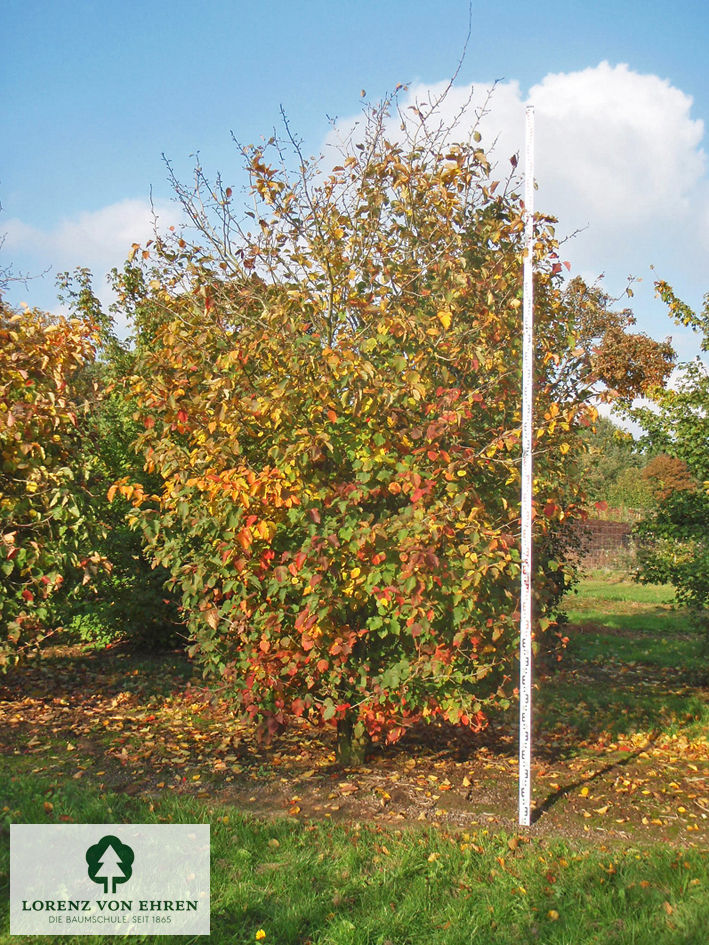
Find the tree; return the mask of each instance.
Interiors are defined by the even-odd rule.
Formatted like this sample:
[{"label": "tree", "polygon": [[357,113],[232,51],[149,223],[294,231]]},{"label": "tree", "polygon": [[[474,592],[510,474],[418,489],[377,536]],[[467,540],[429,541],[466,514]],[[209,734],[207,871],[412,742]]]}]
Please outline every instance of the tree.
[{"label": "tree", "polygon": [[646,504],[650,497],[649,488],[639,475],[644,463],[644,458],[632,436],[622,430],[608,418],[599,416],[594,425],[581,431],[581,438],[587,447],[587,452],[581,456],[579,466],[586,496],[588,503],[605,502],[612,506],[621,505],[632,507]]},{"label": "tree", "polygon": [[0,646],[0,666],[6,666],[58,628],[90,625],[98,642],[127,636],[154,643],[174,633],[178,616],[175,602],[167,600],[163,585],[168,574],[152,567],[142,550],[142,540],[126,523],[129,502],[110,504],[106,493],[115,479],[126,474],[150,484],[132,447],[137,428],[122,388],[132,356],[113,337],[111,317],[105,316],[91,290],[89,272],[82,270],[61,280],[73,317],[55,317],[37,310],[14,311],[0,301],[0,567],[3,577],[0,589],[0,622],[4,631]]},{"label": "tree", "polygon": [[[681,463],[693,479],[683,478],[681,489],[662,490],[657,506],[637,529],[643,543],[638,577],[643,583],[668,582],[674,586],[678,600],[691,608],[699,624],[705,628],[709,637],[709,376],[705,362],[699,358],[679,366],[677,382],[668,388],[657,387],[650,392],[651,406],[633,409],[630,414],[644,428],[646,441]],[[709,295],[705,296],[703,310],[697,314],[678,298],[667,283],[658,281],[656,288],[676,322],[693,329],[700,336],[702,352],[709,352]]]},{"label": "tree", "polygon": [[[131,260],[123,275],[124,295],[133,312],[140,355],[134,392],[145,429],[139,440],[148,465],[162,480],[153,494],[127,480],[116,488],[133,501],[156,561],[168,568],[181,593],[197,656],[247,714],[272,733],[295,715],[338,726],[340,759],[360,759],[366,737],[395,740],[412,720],[440,718],[479,729],[491,709],[509,707],[518,630],[521,331],[521,270],[524,209],[513,183],[496,182],[477,134],[457,144],[429,105],[401,119],[401,132],[391,133],[387,106],[372,110],[333,168],[304,158],[286,123],[288,142],[240,149],[249,173],[251,206],[242,211],[220,179],[212,185],[197,167],[194,189],[173,181],[193,228],[160,237]],[[552,218],[537,218],[536,594],[539,639],[564,584],[560,526],[578,513],[579,488],[566,474],[579,449],[577,431],[596,416],[589,402],[597,383],[604,330],[588,330],[581,340],[562,282]],[[287,145],[295,154],[296,170],[287,170]],[[635,374],[625,386],[637,391]]]},{"label": "tree", "polygon": [[78,430],[81,417],[89,410],[91,388],[74,383],[95,356],[97,337],[95,325],[76,319],[55,318],[37,310],[13,311],[0,300],[0,453],[2,460],[0,504],[0,557],[3,579],[0,588],[0,621],[6,634],[0,641],[0,667],[16,659],[19,650],[37,644],[46,629],[51,594],[61,585],[68,568],[76,564],[86,568],[102,564],[89,543],[81,470],[77,470],[72,461],[79,442]]},{"label": "tree", "polygon": [[685,462],[679,458],[670,456],[665,453],[659,453],[642,469],[641,476],[647,483],[653,497],[660,501],[667,499],[673,492],[689,490],[694,491],[697,484],[691,475]]},{"label": "tree", "polygon": [[176,602],[164,587],[169,574],[162,568],[153,566],[145,550],[141,534],[129,525],[128,516],[131,506],[127,499],[108,500],[108,493],[115,480],[129,476],[147,490],[155,485],[155,477],[145,472],[142,459],[136,454],[133,444],[139,432],[139,425],[133,417],[134,408],[127,387],[135,361],[135,354],[126,342],[119,340],[115,333],[112,313],[103,309],[93,290],[91,273],[86,268],[59,275],[60,299],[75,316],[98,326],[98,343],[95,359],[83,370],[95,391],[91,409],[83,414],[78,423],[78,440],[72,460],[74,469],[82,470],[86,489],[90,495],[88,515],[94,549],[106,566],[94,569],[87,575],[76,569],[67,573],[60,593],[54,597],[54,619],[85,641],[98,644],[126,640],[143,647],[158,648],[175,643],[180,635],[181,623]]}]

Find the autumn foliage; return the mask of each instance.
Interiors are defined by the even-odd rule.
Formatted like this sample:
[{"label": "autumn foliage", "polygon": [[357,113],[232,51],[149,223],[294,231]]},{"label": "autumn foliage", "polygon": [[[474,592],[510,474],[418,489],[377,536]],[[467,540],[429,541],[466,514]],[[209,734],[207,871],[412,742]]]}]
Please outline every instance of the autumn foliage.
[{"label": "autumn foliage", "polygon": [[93,327],[85,321],[55,318],[34,310],[16,312],[4,306],[0,309],[0,449],[2,460],[0,507],[0,622],[4,630],[0,643],[0,666],[14,659],[20,649],[32,645],[46,629],[47,602],[52,592],[62,583],[68,564],[85,563],[91,552],[87,542],[85,511],[77,497],[77,480],[82,476],[73,463],[79,440],[79,418],[87,408],[89,389],[75,386],[74,380],[94,357],[97,338]]},{"label": "autumn foliage", "polygon": [[[241,149],[252,184],[243,209],[220,180],[211,185],[198,167],[193,189],[175,186],[194,227],[135,252],[124,276],[124,296],[133,311],[141,354],[134,390],[144,427],[139,446],[163,486],[153,495],[126,479],[114,489],[132,500],[156,560],[167,568],[180,591],[194,641],[193,652],[249,716],[271,733],[294,716],[335,723],[351,736],[396,739],[413,720],[439,718],[479,729],[491,708],[509,706],[518,631],[522,235],[524,207],[511,182],[497,181],[477,135],[459,143],[422,110],[391,134],[385,108],[367,113],[365,127],[344,144],[339,165],[305,160],[291,137],[297,168],[289,172],[281,142]],[[536,235],[536,574],[538,633],[545,626],[561,585],[558,526],[576,514],[578,489],[566,474],[577,447],[576,431],[596,415],[587,402],[596,383],[590,335],[581,340],[564,292],[552,218],[538,217]]]}]

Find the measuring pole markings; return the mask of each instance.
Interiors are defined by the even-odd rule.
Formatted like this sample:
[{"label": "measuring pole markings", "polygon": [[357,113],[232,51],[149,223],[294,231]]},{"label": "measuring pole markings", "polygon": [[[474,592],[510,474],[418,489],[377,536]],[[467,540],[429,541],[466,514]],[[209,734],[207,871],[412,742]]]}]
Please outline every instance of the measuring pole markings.
[{"label": "measuring pole markings", "polygon": [[531,826],[531,768],[532,610],[531,580],[532,570],[532,499],[533,477],[532,442],[533,396],[533,301],[534,199],[534,106],[527,106],[525,117],[525,250],[523,274],[523,338],[522,427],[521,514],[520,688],[519,757],[519,825]]}]

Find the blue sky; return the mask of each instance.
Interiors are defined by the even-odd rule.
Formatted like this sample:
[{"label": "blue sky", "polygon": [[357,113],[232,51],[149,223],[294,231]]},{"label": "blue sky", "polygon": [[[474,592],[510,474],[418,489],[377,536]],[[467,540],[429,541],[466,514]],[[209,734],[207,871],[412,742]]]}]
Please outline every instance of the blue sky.
[{"label": "blue sky", "polygon": [[[358,112],[361,88],[374,101],[401,82],[412,84],[412,96],[444,81],[454,72],[467,29],[468,0],[358,0],[247,3],[240,0],[90,2],[86,0],[4,0],[0,20],[4,40],[0,79],[3,107],[3,145],[0,160],[0,233],[6,234],[1,263],[34,274],[52,266],[52,274],[10,289],[10,299],[55,309],[54,273],[78,265],[92,266],[101,293],[105,272],[124,258],[132,241],[147,238],[147,207],[151,191],[164,224],[177,220],[161,154],[167,154],[186,178],[197,150],[208,172],[221,171],[228,182],[241,180],[230,132],[246,143],[272,134],[282,104],[310,152],[321,150],[329,130],[327,115],[346,122]],[[695,306],[709,288],[709,172],[707,160],[709,6],[704,2],[552,2],[491,4],[472,0],[472,35],[458,81],[461,97],[470,83],[482,92],[496,79],[502,80],[493,100],[487,138],[499,137],[500,163],[521,146],[523,104],[531,99],[537,111],[538,207],[559,215],[561,233],[586,228],[565,246],[574,271],[592,278],[603,272],[609,291],[621,292],[628,273],[642,278],[634,303],[640,327],[659,338],[671,332],[683,357],[696,353],[691,335],[673,327],[652,295],[650,264]]]}]

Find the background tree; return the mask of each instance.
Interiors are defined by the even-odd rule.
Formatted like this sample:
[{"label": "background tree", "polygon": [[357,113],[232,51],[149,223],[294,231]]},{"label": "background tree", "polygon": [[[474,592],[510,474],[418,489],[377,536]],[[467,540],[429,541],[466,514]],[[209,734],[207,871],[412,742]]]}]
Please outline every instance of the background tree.
[{"label": "background tree", "polygon": [[0,623],[4,630],[0,645],[0,665],[13,661],[19,650],[36,644],[46,629],[51,593],[59,587],[71,565],[100,566],[101,560],[91,545],[87,524],[83,474],[72,461],[79,447],[81,419],[89,409],[92,391],[90,385],[74,383],[96,356],[97,333],[95,325],[77,319],[55,318],[36,310],[14,311],[0,300],[0,454],[2,458],[0,493],[0,537],[2,580],[0,587]]},{"label": "background tree", "polygon": [[167,573],[153,567],[143,550],[141,537],[127,525],[128,501],[111,504],[106,496],[111,483],[124,474],[149,483],[132,445],[138,431],[123,386],[134,356],[115,337],[110,316],[104,314],[91,288],[90,273],[79,269],[72,278],[65,274],[59,281],[72,316],[65,319],[34,310],[15,311],[0,303],[0,446],[2,458],[0,505],[0,565],[2,572],[0,615],[4,633],[0,645],[0,663],[3,667],[60,627],[95,643],[130,638],[157,646],[174,635],[179,621],[176,605],[163,588]]},{"label": "background tree", "polygon": [[[191,189],[173,181],[193,228],[160,238],[133,258],[123,275],[124,294],[136,318],[140,354],[134,390],[145,429],[139,440],[149,469],[161,477],[154,493],[127,479],[113,491],[132,499],[156,560],[172,572],[195,641],[192,651],[245,711],[272,733],[294,715],[338,724],[341,759],[360,758],[364,737],[396,739],[411,720],[437,717],[479,728],[490,708],[509,706],[517,638],[523,206],[512,182],[496,182],[477,134],[457,144],[431,105],[399,117],[402,131],[392,134],[388,104],[368,112],[334,168],[303,157],[295,138],[240,150],[251,179],[249,202],[241,209],[220,178],[212,185],[198,166]],[[624,369],[600,365],[606,331],[601,324],[579,331],[576,311],[563,289],[552,219],[537,218],[536,516],[538,633],[544,628],[564,583],[559,526],[577,514],[579,489],[567,472],[579,449],[578,430],[596,417],[589,401],[600,379],[609,378],[629,396],[641,386],[635,351]],[[295,157],[295,172],[288,171],[288,146]]]},{"label": "background tree", "polygon": [[[691,607],[699,623],[709,632],[709,375],[704,360],[699,359],[680,365],[676,382],[669,388],[658,387],[650,392],[652,406],[634,409],[630,414],[645,430],[645,440],[682,464],[692,478],[683,477],[684,488],[662,489],[657,507],[638,528],[638,533],[645,544],[641,551],[639,579],[645,583],[666,582],[673,584],[679,601]],[[655,287],[677,323],[690,327],[700,335],[702,352],[709,352],[709,295],[705,296],[704,307],[700,313],[695,313],[678,298],[666,282],[658,282]]]},{"label": "background tree", "polygon": [[647,460],[630,434],[622,430],[610,419],[599,416],[593,426],[581,431],[581,438],[588,450],[580,456],[579,471],[588,503],[606,502],[611,506],[623,506],[633,508],[645,507],[651,500],[650,486],[641,477],[640,472]]},{"label": "background tree", "polygon": [[661,502],[668,498],[673,492],[690,490],[694,491],[697,485],[689,470],[688,466],[683,460],[664,453],[659,453],[651,459],[641,472],[642,479],[646,481],[652,497]]},{"label": "background tree", "polygon": [[53,619],[70,633],[87,642],[100,644],[124,640],[144,647],[157,648],[177,642],[181,637],[181,622],[176,602],[164,587],[169,574],[162,568],[154,566],[145,550],[142,535],[129,525],[128,516],[132,506],[126,499],[108,500],[108,490],[117,479],[128,476],[146,488],[153,487],[155,477],[145,472],[142,458],[137,455],[134,446],[139,430],[128,388],[128,380],[133,370],[135,355],[128,342],[119,340],[115,332],[112,313],[104,310],[93,290],[91,273],[86,268],[59,275],[60,299],[76,317],[98,326],[97,356],[83,371],[83,383],[89,382],[95,393],[90,410],[85,412],[78,423],[79,438],[71,464],[81,472],[90,500],[87,514],[94,550],[105,564],[85,575],[76,570],[67,573],[60,593],[54,597]]}]

